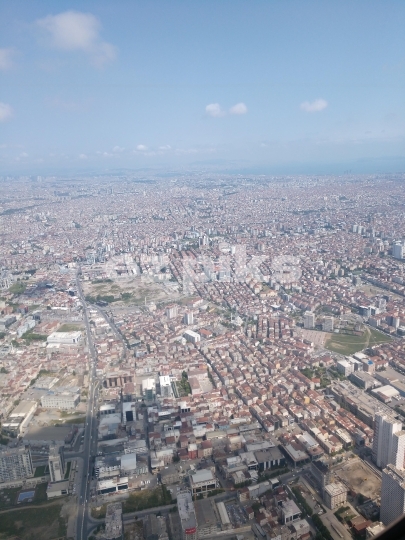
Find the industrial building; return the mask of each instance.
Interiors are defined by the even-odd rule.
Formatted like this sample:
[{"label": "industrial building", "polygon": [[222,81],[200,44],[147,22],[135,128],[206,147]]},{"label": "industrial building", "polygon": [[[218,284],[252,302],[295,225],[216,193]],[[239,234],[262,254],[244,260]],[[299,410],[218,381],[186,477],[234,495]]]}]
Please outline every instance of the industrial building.
[{"label": "industrial building", "polygon": [[77,387],[60,387],[51,390],[41,398],[41,407],[49,409],[74,410],[80,401],[80,389]]}]

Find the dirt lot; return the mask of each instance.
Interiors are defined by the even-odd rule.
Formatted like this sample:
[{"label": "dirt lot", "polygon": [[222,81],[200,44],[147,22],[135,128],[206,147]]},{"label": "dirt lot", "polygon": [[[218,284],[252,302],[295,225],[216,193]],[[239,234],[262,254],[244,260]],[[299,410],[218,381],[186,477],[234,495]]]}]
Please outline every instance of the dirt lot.
[{"label": "dirt lot", "polygon": [[381,479],[365,464],[359,459],[352,459],[346,464],[334,470],[335,476],[339,479],[343,481],[346,485],[357,493],[360,493],[366,497],[373,499],[381,495]]},{"label": "dirt lot", "polygon": [[[160,283],[154,282],[153,279],[146,276],[138,276],[134,277],[122,278],[118,280],[107,280],[101,283],[87,281],[83,282],[84,295],[94,298],[99,297],[106,300],[113,306],[143,305],[146,297],[147,302],[166,302],[180,298],[180,294],[174,291]],[[110,297],[114,297],[113,303],[106,299]]]},{"label": "dirt lot", "polygon": [[303,329],[302,332],[303,338],[312,341],[315,345],[317,347],[323,347],[325,343],[326,339],[330,338],[331,334],[330,333],[313,330]]}]

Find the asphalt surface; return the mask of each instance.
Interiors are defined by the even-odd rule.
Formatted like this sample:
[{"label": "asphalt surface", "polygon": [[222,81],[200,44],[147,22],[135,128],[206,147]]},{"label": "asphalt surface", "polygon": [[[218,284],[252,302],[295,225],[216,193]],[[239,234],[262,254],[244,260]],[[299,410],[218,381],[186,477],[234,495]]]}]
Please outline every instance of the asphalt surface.
[{"label": "asphalt surface", "polygon": [[76,276],[77,292],[78,296],[82,303],[89,351],[91,358],[91,366],[89,370],[89,390],[85,423],[83,453],[81,455],[83,459],[83,464],[82,477],[79,483],[78,494],[78,505],[76,529],[76,540],[87,540],[88,536],[89,521],[88,516],[88,502],[90,498],[90,486],[91,474],[93,463],[92,457],[96,455],[97,451],[97,426],[96,409],[95,404],[98,398],[98,389],[99,381],[96,380],[96,353],[93,342],[88,317],[87,308],[78,273]]}]

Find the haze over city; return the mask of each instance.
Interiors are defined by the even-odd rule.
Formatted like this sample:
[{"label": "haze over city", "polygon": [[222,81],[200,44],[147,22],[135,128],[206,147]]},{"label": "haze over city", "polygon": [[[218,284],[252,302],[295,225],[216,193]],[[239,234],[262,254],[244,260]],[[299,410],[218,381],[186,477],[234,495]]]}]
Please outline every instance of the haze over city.
[{"label": "haze over city", "polygon": [[397,1],[323,2],[236,1],[208,2],[57,1],[24,2],[2,2],[0,21],[0,65],[2,82],[0,96],[0,165],[5,174],[29,173],[99,172],[123,168],[206,167],[262,173],[322,173],[402,171],[405,141],[404,80],[404,2]]},{"label": "haze over city", "polygon": [[370,540],[401,540],[405,524],[405,216],[404,3],[399,1],[175,0],[12,1],[0,8],[0,540]]}]

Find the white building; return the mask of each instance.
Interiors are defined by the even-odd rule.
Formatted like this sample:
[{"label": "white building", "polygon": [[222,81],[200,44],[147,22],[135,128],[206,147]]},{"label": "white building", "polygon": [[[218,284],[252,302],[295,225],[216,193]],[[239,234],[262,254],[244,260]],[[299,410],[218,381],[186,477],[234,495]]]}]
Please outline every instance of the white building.
[{"label": "white building", "polygon": [[70,410],[75,409],[78,404],[80,400],[80,396],[79,389],[75,387],[69,388],[63,388],[61,387],[50,391],[41,398],[41,406],[44,408],[56,409],[65,410]]},{"label": "white building", "polygon": [[398,242],[394,244],[393,243],[392,253],[393,257],[397,259],[403,259],[405,254],[405,246]]},{"label": "white building", "polygon": [[65,462],[63,452],[63,447],[59,447],[56,445],[52,445],[49,450],[49,454],[48,463],[51,480],[51,482],[58,482],[64,480],[65,470]]},{"label": "white building", "polygon": [[156,392],[156,384],[155,379],[150,378],[142,380],[142,393],[145,398],[149,401],[151,401],[155,398]]},{"label": "white building", "polygon": [[333,332],[334,328],[334,317],[332,316],[325,316],[324,319],[322,326],[323,331],[328,332]]},{"label": "white building", "polygon": [[81,344],[82,340],[82,333],[79,331],[74,331],[70,332],[54,332],[47,337],[47,345],[51,348],[55,346],[71,346],[75,347]]},{"label": "white building", "polygon": [[194,321],[193,312],[191,311],[187,311],[184,315],[184,324],[188,325],[192,325]]},{"label": "white building", "polygon": [[379,468],[385,468],[388,464],[392,462],[393,457],[394,439],[393,435],[402,430],[402,423],[394,418],[384,414],[378,413],[375,416],[375,426],[373,442],[373,460]]},{"label": "white building", "polygon": [[213,490],[217,488],[218,484],[216,479],[213,474],[211,470],[207,469],[203,469],[197,471],[190,476],[190,484],[192,491],[193,495],[208,492]]},{"label": "white building", "polygon": [[187,330],[184,334],[184,338],[188,341],[193,343],[197,343],[201,341],[201,337],[198,333],[191,330]]},{"label": "white building", "polygon": [[33,477],[34,473],[30,449],[28,445],[20,447],[8,449],[0,451],[0,482],[8,482],[20,479]]},{"label": "white building", "polygon": [[354,367],[352,363],[346,360],[339,360],[336,365],[336,367],[337,371],[347,377],[352,373],[354,372]]},{"label": "white building", "polygon": [[347,488],[341,483],[334,483],[325,486],[324,491],[324,499],[326,504],[330,509],[334,510],[334,509],[347,501]]},{"label": "white building", "polygon": [[306,311],[304,315],[304,328],[307,329],[313,329],[315,326],[315,315],[313,312],[307,311]]},{"label": "white building", "polygon": [[168,398],[172,396],[172,392],[171,381],[169,376],[160,376],[159,378],[160,388],[160,392],[162,397]]},{"label": "white building", "polygon": [[390,464],[382,471],[381,505],[380,503],[380,518],[384,525],[388,525],[405,513],[405,470],[397,469],[394,465]]}]

